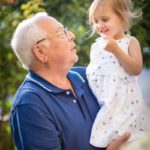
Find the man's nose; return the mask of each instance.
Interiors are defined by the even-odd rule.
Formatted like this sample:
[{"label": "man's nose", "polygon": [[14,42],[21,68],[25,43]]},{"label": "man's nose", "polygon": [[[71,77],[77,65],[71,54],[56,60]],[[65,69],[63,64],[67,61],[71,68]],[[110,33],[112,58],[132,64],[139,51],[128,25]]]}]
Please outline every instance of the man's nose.
[{"label": "man's nose", "polygon": [[68,32],[68,39],[70,40],[74,40],[75,38],[75,36],[73,32],[69,31]]}]

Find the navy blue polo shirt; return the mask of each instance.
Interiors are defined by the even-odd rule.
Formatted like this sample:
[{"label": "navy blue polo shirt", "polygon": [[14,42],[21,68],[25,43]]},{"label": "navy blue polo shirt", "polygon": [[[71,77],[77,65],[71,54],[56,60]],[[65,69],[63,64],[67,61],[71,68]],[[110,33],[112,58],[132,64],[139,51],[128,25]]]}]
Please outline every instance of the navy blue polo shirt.
[{"label": "navy blue polo shirt", "polygon": [[[24,81],[18,90],[14,98],[14,102],[11,111],[10,117],[10,121],[13,137],[18,150],[95,150],[99,148],[95,148],[89,144],[90,134],[92,125],[97,113],[100,108],[96,100],[87,84],[86,80],[83,79],[80,74],[72,70],[68,74],[68,79],[70,80],[75,92],[76,98],[70,89],[65,90],[58,88],[42,78],[35,73],[29,70],[29,73]],[[81,73],[85,72],[83,67]]]}]

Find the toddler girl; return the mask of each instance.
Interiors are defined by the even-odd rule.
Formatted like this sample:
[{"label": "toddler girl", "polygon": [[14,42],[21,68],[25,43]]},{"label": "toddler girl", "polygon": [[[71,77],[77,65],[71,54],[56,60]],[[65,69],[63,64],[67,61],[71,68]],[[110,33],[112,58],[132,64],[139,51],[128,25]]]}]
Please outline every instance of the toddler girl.
[{"label": "toddler girl", "polygon": [[139,75],[142,69],[142,58],[141,49],[138,40],[134,37],[129,34],[129,30],[131,26],[131,21],[139,17],[141,13],[133,10],[132,4],[131,0],[94,0],[89,10],[89,20],[93,30],[97,32],[100,36],[91,47],[90,62],[87,68],[87,72],[86,72],[90,87],[97,98],[100,105],[104,105],[103,106],[98,113],[93,126],[91,136],[90,143],[97,147],[105,147],[116,138],[126,132],[130,132],[131,136],[130,141],[132,141],[142,136],[143,135],[144,129],[144,117],[143,113],[144,107],[143,99],[139,87],[137,83],[137,75]]}]

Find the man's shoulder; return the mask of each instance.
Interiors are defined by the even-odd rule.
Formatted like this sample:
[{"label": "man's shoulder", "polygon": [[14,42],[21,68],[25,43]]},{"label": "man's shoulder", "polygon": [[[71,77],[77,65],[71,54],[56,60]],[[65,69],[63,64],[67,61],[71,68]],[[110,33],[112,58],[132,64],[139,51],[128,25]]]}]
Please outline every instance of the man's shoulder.
[{"label": "man's shoulder", "polygon": [[86,75],[86,67],[78,66],[74,66],[76,67],[72,67],[70,72],[72,73],[74,77],[72,78],[74,78],[74,82],[77,82],[74,84],[82,86],[86,92],[85,93],[92,95],[94,94],[92,93],[90,88],[88,82]]},{"label": "man's shoulder", "polygon": [[70,72],[74,74],[76,76],[81,80],[85,82],[86,80],[87,82],[86,73],[86,67],[78,66],[74,66],[76,67],[72,67]]},{"label": "man's shoulder", "polygon": [[29,105],[27,104],[34,105],[38,104],[38,102],[37,101],[41,99],[41,93],[42,89],[41,91],[39,87],[32,82],[28,81],[30,80],[25,79],[25,80],[20,86],[15,94],[13,101],[12,109],[15,109],[16,106]]}]

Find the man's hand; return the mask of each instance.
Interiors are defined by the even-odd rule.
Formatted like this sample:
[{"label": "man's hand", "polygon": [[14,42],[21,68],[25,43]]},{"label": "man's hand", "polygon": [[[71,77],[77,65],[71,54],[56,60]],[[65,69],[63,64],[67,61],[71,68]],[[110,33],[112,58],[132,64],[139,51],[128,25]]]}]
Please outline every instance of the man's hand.
[{"label": "man's hand", "polygon": [[117,139],[116,139],[108,145],[108,146],[107,150],[119,150],[122,145],[127,142],[130,137],[130,133],[124,133],[122,136]]}]

